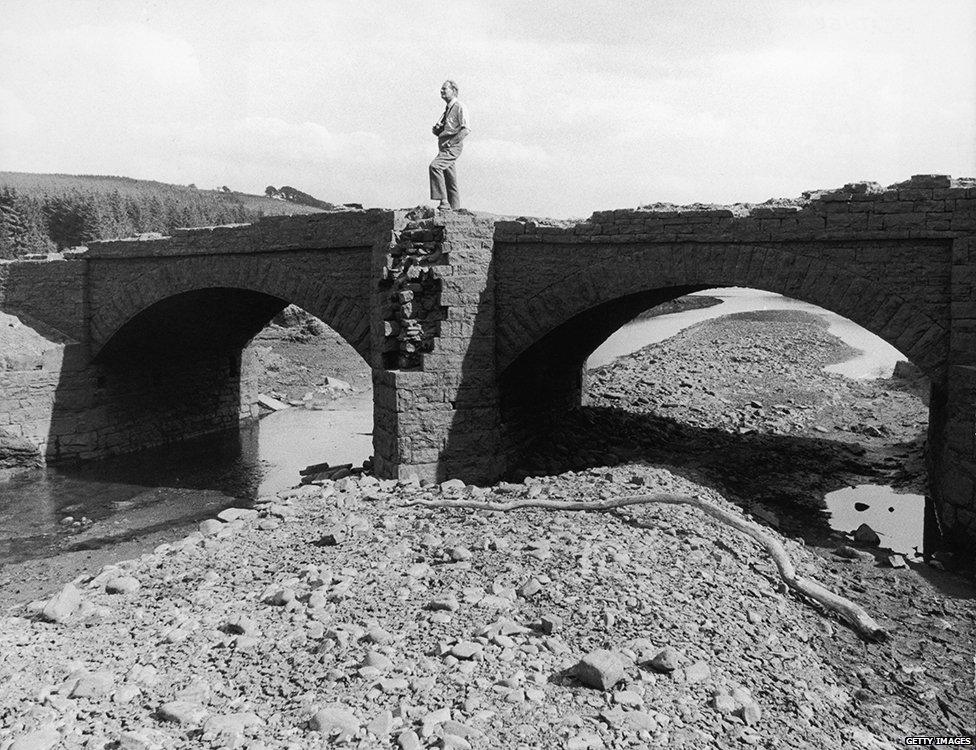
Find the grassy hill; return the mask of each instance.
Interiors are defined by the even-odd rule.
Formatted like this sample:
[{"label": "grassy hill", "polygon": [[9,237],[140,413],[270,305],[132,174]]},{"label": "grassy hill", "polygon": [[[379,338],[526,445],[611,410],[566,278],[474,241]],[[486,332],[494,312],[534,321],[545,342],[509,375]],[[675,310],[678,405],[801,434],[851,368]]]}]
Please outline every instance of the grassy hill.
[{"label": "grassy hill", "polygon": [[228,190],[199,190],[195,187],[115,176],[18,173],[0,171],[0,259],[17,257],[30,253],[46,252],[85,244],[89,241],[131,236],[146,232],[166,233],[177,227],[249,222],[264,216],[316,213],[333,204],[321,202],[323,209],[281,199]]}]

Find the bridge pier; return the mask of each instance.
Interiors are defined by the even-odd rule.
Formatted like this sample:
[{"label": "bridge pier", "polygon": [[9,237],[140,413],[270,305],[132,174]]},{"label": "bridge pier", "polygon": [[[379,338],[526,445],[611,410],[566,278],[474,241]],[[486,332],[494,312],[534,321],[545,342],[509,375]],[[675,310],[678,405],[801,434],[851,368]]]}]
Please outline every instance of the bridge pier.
[{"label": "bridge pier", "polygon": [[[505,469],[501,450],[498,388],[495,372],[493,234],[494,220],[463,212],[454,212],[416,220],[397,215],[390,247],[406,246],[405,237],[412,234],[422,239],[433,237],[433,248],[420,249],[428,254],[400,262],[388,259],[388,246],[378,246],[373,266],[387,263],[376,275],[378,288],[373,317],[374,371],[374,467],[380,476],[441,481],[450,477],[481,484],[496,480]],[[436,298],[427,301],[434,311],[423,325],[431,328],[429,339],[417,341],[404,334],[416,320],[417,311],[406,307],[422,306],[425,301],[412,297],[404,303],[404,292],[411,293],[411,279],[420,278],[410,267],[431,274],[437,285]]]}]

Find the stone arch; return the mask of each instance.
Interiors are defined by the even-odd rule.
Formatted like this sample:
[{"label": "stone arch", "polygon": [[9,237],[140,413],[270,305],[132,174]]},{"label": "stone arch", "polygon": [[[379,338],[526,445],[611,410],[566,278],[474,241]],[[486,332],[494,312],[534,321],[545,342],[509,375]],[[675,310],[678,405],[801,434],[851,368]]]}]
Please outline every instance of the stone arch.
[{"label": "stone arch", "polygon": [[882,280],[861,274],[856,268],[832,260],[829,256],[794,252],[783,246],[716,244],[689,247],[659,246],[623,249],[607,263],[595,263],[568,273],[529,298],[512,300],[499,309],[496,337],[497,369],[500,374],[571,321],[579,323],[595,315],[603,319],[607,335],[643,309],[694,290],[730,286],[748,287],[781,294],[827,309],[849,319],[889,342],[936,382],[942,381],[949,337],[945,325],[920,306],[885,288]]},{"label": "stone arch", "polygon": [[[109,283],[100,285],[97,277],[93,280],[93,298],[98,301],[92,312],[90,323],[91,356],[95,359],[111,341],[130,324],[155,306],[183,295],[210,291],[215,295],[228,291],[267,297],[281,301],[280,308],[290,303],[299,306],[331,327],[358,352],[368,364],[370,360],[370,335],[368,295],[360,292],[357,285],[351,290],[348,279],[331,280],[327,274],[308,275],[286,263],[278,263],[275,258],[249,258],[235,257],[231,263],[214,262],[213,258],[189,257],[147,266],[136,273],[106,273]],[[125,261],[131,269],[133,261]],[[267,320],[277,311],[270,311]]]}]

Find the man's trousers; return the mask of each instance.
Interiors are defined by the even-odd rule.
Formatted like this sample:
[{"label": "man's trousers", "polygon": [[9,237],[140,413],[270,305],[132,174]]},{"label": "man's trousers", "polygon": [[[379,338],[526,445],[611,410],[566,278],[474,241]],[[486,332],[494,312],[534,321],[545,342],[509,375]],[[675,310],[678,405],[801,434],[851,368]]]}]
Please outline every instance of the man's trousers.
[{"label": "man's trousers", "polygon": [[451,207],[456,209],[461,207],[455,163],[462,150],[462,144],[458,143],[452,146],[441,146],[437,156],[431,163],[429,168],[430,186],[430,196],[432,200],[448,201]]}]

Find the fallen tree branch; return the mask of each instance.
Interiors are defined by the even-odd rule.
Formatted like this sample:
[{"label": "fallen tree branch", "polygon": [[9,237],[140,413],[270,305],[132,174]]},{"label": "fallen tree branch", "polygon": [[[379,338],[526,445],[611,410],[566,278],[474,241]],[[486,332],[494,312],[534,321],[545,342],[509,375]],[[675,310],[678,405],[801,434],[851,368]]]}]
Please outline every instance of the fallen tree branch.
[{"label": "fallen tree branch", "polygon": [[889,636],[859,605],[825,588],[814,580],[798,576],[791,558],[781,543],[754,524],[712,503],[689,496],[661,493],[649,495],[634,495],[595,501],[518,500],[506,503],[495,503],[473,500],[417,500],[408,502],[404,505],[435,508],[473,509],[504,512],[528,508],[574,511],[605,511],[633,505],[667,504],[693,507],[748,536],[760,544],[772,558],[782,579],[788,587],[838,614],[868,640],[878,642],[886,641]]}]

